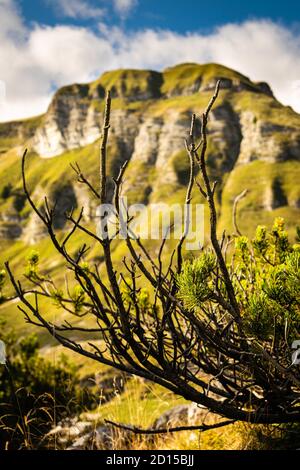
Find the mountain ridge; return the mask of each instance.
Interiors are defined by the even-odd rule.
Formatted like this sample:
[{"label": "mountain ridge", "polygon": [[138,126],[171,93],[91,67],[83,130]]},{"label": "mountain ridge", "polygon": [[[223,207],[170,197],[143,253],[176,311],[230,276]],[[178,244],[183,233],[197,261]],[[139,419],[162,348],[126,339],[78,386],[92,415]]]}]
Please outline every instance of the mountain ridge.
[{"label": "mountain ridge", "polygon": [[[23,120],[18,120],[0,124],[0,139],[9,136],[18,140],[34,137],[32,145],[40,156],[49,157],[58,155],[66,149],[70,149],[86,145],[100,137],[100,122],[101,118],[98,114],[100,101],[104,99],[106,89],[110,89],[112,99],[122,99],[129,103],[143,101],[163,99],[179,96],[188,96],[200,92],[206,92],[214,89],[216,79],[220,79],[222,89],[230,89],[238,91],[243,89],[263,93],[273,98],[273,94],[268,84],[263,82],[253,83],[245,76],[226,67],[214,63],[202,65],[191,63],[187,63],[169,67],[161,72],[151,70],[133,69],[121,69],[105,72],[97,79],[89,83],[76,83],[62,87],[55,93],[47,110],[44,114]],[[91,112],[87,117],[94,131],[84,133],[89,129],[83,129],[82,134],[86,134],[88,138],[67,144],[64,149],[54,138],[54,144],[46,150],[41,142],[47,126],[47,117],[59,110],[57,121],[58,129],[64,118],[69,119],[68,114],[69,103],[74,99],[81,103],[81,112],[85,113],[87,108],[86,103]],[[93,108],[97,116],[94,120]],[[42,125],[46,119],[46,125]]]},{"label": "mountain ridge", "polygon": [[[62,211],[74,206],[88,205],[86,218],[91,221],[95,206],[84,188],[76,186],[68,165],[76,160],[87,174],[97,182],[93,168],[97,165],[98,143],[102,126],[105,90],[110,89],[113,96],[109,145],[109,171],[115,177],[121,164],[130,159],[123,190],[131,201],[148,203],[171,198],[181,202],[188,175],[188,161],[184,148],[184,139],[188,134],[192,112],[201,114],[209,101],[217,80],[221,79],[220,97],[212,111],[209,126],[208,166],[212,176],[219,181],[219,199],[220,228],[231,225],[231,207],[235,196],[247,187],[249,195],[241,204],[242,228],[248,230],[246,221],[250,216],[254,222],[268,222],[276,215],[285,216],[291,225],[299,215],[300,193],[293,179],[300,175],[300,115],[277,101],[268,85],[262,82],[254,83],[242,74],[217,64],[200,65],[189,63],[170,67],[161,72],[127,69],[121,69],[105,73],[98,79],[88,84],[74,84],[57,90],[47,111],[44,115],[21,121],[0,124],[0,194],[7,196],[0,198],[0,239],[22,240],[27,243],[36,243],[46,234],[22,198],[20,182],[20,154],[25,145],[30,149],[31,169],[28,177],[36,197],[48,194],[52,199],[61,198],[60,207]],[[7,192],[5,178],[10,178],[14,190]],[[56,225],[64,230],[63,215]],[[195,132],[200,136],[200,125]],[[253,173],[254,179],[248,180]]]}]

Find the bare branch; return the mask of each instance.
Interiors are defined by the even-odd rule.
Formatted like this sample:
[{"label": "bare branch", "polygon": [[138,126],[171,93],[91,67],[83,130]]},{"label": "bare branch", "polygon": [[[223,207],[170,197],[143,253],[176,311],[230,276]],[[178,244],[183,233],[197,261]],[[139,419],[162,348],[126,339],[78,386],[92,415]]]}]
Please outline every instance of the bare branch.
[{"label": "bare branch", "polygon": [[239,202],[247,195],[248,191],[249,190],[245,189],[239,195],[235,197],[233,207],[232,217],[234,229],[237,235],[238,234],[240,236],[242,235],[238,227],[237,220],[237,210]]},{"label": "bare branch", "polygon": [[203,432],[227,426],[233,424],[236,420],[230,420],[218,423],[211,425],[204,425],[206,424],[191,426],[183,426],[166,428],[150,429],[142,429],[134,426],[130,426],[114,422],[109,420],[105,420],[105,423],[110,425],[116,428],[124,430],[131,432],[135,434],[144,435],[152,435],[167,434],[185,431],[194,431],[199,430],[197,431]]}]

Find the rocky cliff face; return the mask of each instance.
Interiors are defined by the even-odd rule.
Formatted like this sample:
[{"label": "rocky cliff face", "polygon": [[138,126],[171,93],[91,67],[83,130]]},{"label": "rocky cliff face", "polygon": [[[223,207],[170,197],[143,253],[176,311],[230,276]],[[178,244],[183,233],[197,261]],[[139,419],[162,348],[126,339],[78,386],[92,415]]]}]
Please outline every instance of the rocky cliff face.
[{"label": "rocky cliff face", "polygon": [[[235,93],[246,91],[273,97],[272,93],[267,84],[260,83],[255,85],[246,78],[224,68],[216,67],[219,73],[211,77],[207,76],[205,67],[189,64],[176,68],[178,76],[172,77],[175,69],[169,69],[164,73],[160,73],[148,71],[119,71],[105,74],[100,79],[98,84],[94,83],[90,85],[74,85],[63,88],[57,92],[46,114],[34,133],[31,144],[33,149],[42,157],[49,158],[78,147],[83,147],[97,140],[100,136],[103,102],[105,94],[105,86],[110,88],[112,97],[117,100],[123,100],[124,113],[112,112],[112,128],[118,130],[119,139],[128,143],[130,152],[134,146],[133,138],[138,134],[143,135],[144,130],[152,126],[152,120],[147,114],[148,102],[178,97],[190,96],[200,93],[205,93],[213,91],[217,80],[222,80],[222,89]],[[235,129],[232,136],[231,118],[236,123],[238,117],[228,111],[228,106],[220,106],[215,115],[214,121],[217,129],[219,125],[218,121],[224,121],[228,129],[220,138],[225,137],[225,141],[235,140],[237,131],[241,134],[239,129]],[[141,102],[145,104],[145,115],[142,120],[144,125],[143,130],[138,130],[139,121],[132,119],[128,122],[130,103],[139,103],[142,109]],[[251,128],[253,115],[248,116],[246,112],[241,125],[245,133],[245,146],[256,131]],[[169,115],[157,121],[160,126],[159,130],[171,135],[175,135],[172,125],[164,129],[165,120],[169,121]],[[192,71],[195,75],[195,69],[198,74],[194,79],[186,80],[186,72]],[[260,129],[257,125],[258,135],[260,138]],[[186,134],[186,126],[181,134]],[[150,130],[152,135],[156,131]],[[261,140],[256,145],[260,146]]]},{"label": "rocky cliff face", "polygon": [[[209,127],[209,143],[208,162],[211,172],[220,180],[221,186],[220,200],[225,211],[233,196],[230,188],[245,189],[238,179],[243,167],[257,175],[247,183],[254,196],[257,191],[262,202],[257,205],[257,210],[271,212],[283,207],[299,209],[300,194],[296,182],[291,181],[291,171],[296,176],[300,170],[300,116],[276,101],[268,85],[264,83],[253,83],[241,74],[216,64],[201,65],[193,64],[184,64],[168,69],[161,73],[149,71],[123,70],[105,73],[99,80],[89,84],[64,87],[56,93],[46,115],[22,122],[0,125],[0,175],[8,176],[9,159],[17,163],[13,150],[25,142],[35,156],[37,169],[33,180],[37,194],[47,192],[58,204],[61,215],[68,208],[87,204],[88,196],[67,177],[66,162],[77,161],[93,179],[97,165],[97,142],[100,136],[104,103],[105,89],[111,89],[113,100],[110,139],[110,169],[112,174],[116,174],[120,165],[126,160],[131,160],[123,190],[134,199],[140,202],[151,202],[159,197],[163,188],[168,187],[167,194],[175,194],[186,183],[187,159],[184,150],[184,140],[188,132],[192,112],[201,113],[208,101],[217,80],[221,79],[221,95],[212,112]],[[13,192],[0,200],[0,238],[20,238],[32,243],[43,237],[44,232],[33,216],[28,217],[28,211],[14,207],[15,196]],[[64,229],[65,219],[62,215],[56,221],[58,229]],[[86,216],[92,218],[94,208],[89,206]],[[49,178],[44,171],[44,165],[52,169]],[[254,210],[252,201],[244,209]],[[5,190],[4,180],[0,192]],[[260,165],[256,173],[254,167]]]},{"label": "rocky cliff face", "polygon": [[241,134],[242,135],[239,162],[244,164],[258,159],[274,163],[279,161],[283,161],[294,158],[299,160],[299,129],[293,127],[280,125],[260,119],[250,110],[240,114]]}]

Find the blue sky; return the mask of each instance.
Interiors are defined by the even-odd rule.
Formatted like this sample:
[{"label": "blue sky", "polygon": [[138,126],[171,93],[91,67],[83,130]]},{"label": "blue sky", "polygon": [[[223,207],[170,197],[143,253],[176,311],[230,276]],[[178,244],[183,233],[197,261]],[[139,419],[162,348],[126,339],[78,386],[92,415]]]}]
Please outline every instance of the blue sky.
[{"label": "blue sky", "polygon": [[[160,70],[180,62],[218,62],[235,69],[255,80],[268,81],[279,100],[300,112],[300,4],[294,0],[279,2],[268,0],[247,2],[215,0],[211,2],[167,0],[0,0],[0,114],[0,121],[22,118],[45,112],[56,89],[64,85],[75,82],[86,82],[96,78],[105,71],[117,68],[147,68]],[[3,89],[7,90],[5,96],[1,93]]]},{"label": "blue sky", "polygon": [[[281,22],[287,25],[291,25],[300,20],[300,4],[295,0],[275,1],[270,0],[245,2],[238,0],[215,0],[211,2],[192,0],[140,0],[123,19],[112,6],[113,0],[91,0],[87,3],[96,8],[106,9],[105,17],[109,24],[118,24],[125,19],[126,27],[135,30],[143,28],[157,28],[168,29],[182,33],[189,31],[207,32],[216,26],[232,22],[236,23],[244,21],[262,18]],[[62,12],[54,8],[55,1],[47,0],[18,0],[27,21],[54,25],[63,20],[65,24],[81,24],[93,26],[94,21],[89,18],[66,18]]]}]

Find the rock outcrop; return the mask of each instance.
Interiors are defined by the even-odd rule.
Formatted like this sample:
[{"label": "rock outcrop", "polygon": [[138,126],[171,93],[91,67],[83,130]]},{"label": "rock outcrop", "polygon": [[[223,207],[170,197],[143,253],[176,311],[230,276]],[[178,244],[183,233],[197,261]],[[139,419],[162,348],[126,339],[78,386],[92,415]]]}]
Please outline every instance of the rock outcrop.
[{"label": "rock outcrop", "polygon": [[110,427],[103,425],[97,425],[92,421],[80,421],[78,417],[67,419],[60,423],[49,432],[46,438],[50,446],[52,441],[55,441],[57,447],[66,450],[108,450],[113,449],[116,438],[114,430]]},{"label": "rock outcrop", "polygon": [[[82,420],[78,417],[64,419],[47,434],[46,439],[50,445],[53,440],[60,449],[72,450],[121,450],[130,449],[130,445],[133,435],[130,431],[117,429],[102,422],[100,414],[94,413],[86,413],[82,416]],[[168,429],[173,427],[186,426],[201,426],[202,424],[209,425],[215,424],[221,420],[220,416],[211,413],[205,408],[199,407],[196,403],[185,405],[179,405],[166,411],[157,419],[152,423],[149,429]],[[152,436],[150,434],[145,438],[151,440]]]},{"label": "rock outcrop", "polygon": [[295,150],[295,142],[299,142],[300,134],[300,129],[287,126],[283,126],[266,121],[259,117],[251,111],[247,111],[240,114],[241,130],[242,135],[240,153],[238,163],[242,164],[246,164],[256,160],[265,161],[272,163],[283,161],[293,158],[299,159],[299,147]]},{"label": "rock outcrop", "polygon": [[187,405],[179,405],[166,411],[153,423],[152,427],[155,429],[167,429],[173,427],[188,426],[192,426],[205,424],[207,425],[217,421],[219,418],[218,416],[211,413],[205,408],[200,406],[194,403]]}]

